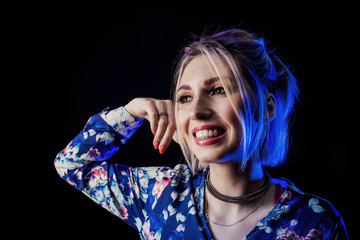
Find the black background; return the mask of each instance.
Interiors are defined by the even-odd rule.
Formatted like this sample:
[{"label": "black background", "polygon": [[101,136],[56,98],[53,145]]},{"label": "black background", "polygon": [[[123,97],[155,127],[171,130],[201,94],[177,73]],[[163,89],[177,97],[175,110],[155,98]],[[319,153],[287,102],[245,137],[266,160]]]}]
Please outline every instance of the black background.
[{"label": "black background", "polygon": [[[357,114],[356,90],[358,83],[355,48],[356,44],[355,17],[351,11],[355,6],[338,5],[312,6],[293,4],[292,6],[254,7],[204,7],[196,9],[190,6],[179,8],[161,8],[109,7],[105,9],[55,6],[42,11],[33,9],[19,19],[19,28],[12,28],[13,33],[19,36],[15,42],[22,54],[18,59],[27,78],[21,86],[19,95],[25,96],[24,103],[31,111],[29,118],[27,134],[32,134],[33,138],[20,137],[27,148],[27,174],[22,176],[20,186],[32,192],[30,196],[21,190],[21,211],[15,214],[14,224],[26,227],[25,234],[34,236],[47,230],[57,236],[75,238],[120,237],[126,235],[128,239],[137,239],[137,233],[116,217],[104,210],[58,177],[53,165],[56,154],[64,148],[84,126],[89,117],[108,106],[120,106],[137,97],[169,98],[174,62],[181,48],[193,39],[192,35],[201,35],[205,29],[210,33],[217,29],[224,29],[236,27],[244,28],[264,37],[268,44],[280,58],[291,65],[299,82],[302,93],[300,103],[296,105],[296,119],[292,128],[292,144],[286,165],[268,171],[272,174],[288,178],[302,191],[315,194],[330,201],[343,216],[350,236],[355,230],[354,209],[358,208],[358,196],[355,164],[358,158],[352,154],[355,144],[355,129]],[[153,147],[150,129],[147,121],[114,157],[124,164],[134,166],[166,165],[173,166],[183,161],[180,149],[174,142],[161,157]]]}]

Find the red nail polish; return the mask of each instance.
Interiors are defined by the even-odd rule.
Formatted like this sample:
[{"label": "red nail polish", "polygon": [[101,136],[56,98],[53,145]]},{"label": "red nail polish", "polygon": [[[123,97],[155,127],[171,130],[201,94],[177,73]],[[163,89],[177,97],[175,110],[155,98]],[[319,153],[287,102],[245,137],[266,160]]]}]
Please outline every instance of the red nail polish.
[{"label": "red nail polish", "polygon": [[160,142],[154,142],[154,148],[157,149],[158,149]]},{"label": "red nail polish", "polygon": [[156,130],[153,130],[152,132],[155,137],[156,134]]},{"label": "red nail polish", "polygon": [[161,154],[163,154],[164,153],[167,146],[166,145],[162,145],[161,147],[160,145],[159,152]]}]

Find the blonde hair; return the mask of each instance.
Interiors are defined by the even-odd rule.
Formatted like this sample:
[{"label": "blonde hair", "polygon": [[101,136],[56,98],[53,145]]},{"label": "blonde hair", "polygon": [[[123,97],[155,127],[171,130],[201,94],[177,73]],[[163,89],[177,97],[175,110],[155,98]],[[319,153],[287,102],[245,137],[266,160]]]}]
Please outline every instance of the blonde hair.
[{"label": "blonde hair", "polygon": [[[177,120],[178,105],[175,94],[180,82],[183,73],[188,64],[197,56],[205,56],[208,63],[212,67],[223,86],[229,100],[240,122],[242,134],[242,140],[239,148],[242,148],[241,170],[244,170],[249,159],[255,159],[268,166],[275,166],[283,162],[287,151],[288,133],[288,117],[293,108],[293,104],[298,92],[296,81],[288,69],[272,52],[267,50],[262,39],[257,39],[247,31],[236,29],[232,29],[209,36],[201,37],[198,41],[194,41],[184,48],[174,76],[174,84],[173,97],[175,105],[175,116]],[[204,167],[183,141],[180,140],[180,145],[186,160],[194,173],[200,172]],[[273,93],[276,104],[276,118],[272,121],[266,121],[267,107],[264,93]],[[177,130],[179,139],[182,139],[181,132]]]}]

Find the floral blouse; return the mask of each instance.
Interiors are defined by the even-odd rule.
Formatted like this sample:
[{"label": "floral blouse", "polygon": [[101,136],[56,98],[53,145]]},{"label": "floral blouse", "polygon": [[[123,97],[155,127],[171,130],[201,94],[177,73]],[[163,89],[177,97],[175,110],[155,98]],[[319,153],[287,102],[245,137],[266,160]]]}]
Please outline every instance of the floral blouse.
[{"label": "floral blouse", "polygon": [[[212,239],[211,233],[205,220],[204,211],[204,183],[207,169],[192,177],[190,166],[182,164],[177,165],[173,168],[165,167],[150,167],[134,168],[118,164],[108,163],[107,161],[131,136],[142,123],[143,119],[136,119],[122,107],[112,109],[109,108],[90,118],[85,127],[65,149],[58,153],[55,160],[55,166],[59,175],[71,185],[82,192],[101,206],[117,216],[139,232],[141,239]],[[328,201],[310,194],[303,193],[288,180],[271,178],[272,183],[282,190],[274,204],[273,208],[244,239],[347,239],[345,227],[341,216]]]}]

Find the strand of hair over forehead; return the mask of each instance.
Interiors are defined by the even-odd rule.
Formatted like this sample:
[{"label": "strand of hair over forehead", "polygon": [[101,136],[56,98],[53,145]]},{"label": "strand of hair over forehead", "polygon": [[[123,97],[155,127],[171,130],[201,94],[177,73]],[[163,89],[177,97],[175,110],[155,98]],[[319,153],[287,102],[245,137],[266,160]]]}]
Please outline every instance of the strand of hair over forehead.
[{"label": "strand of hair over forehead", "polygon": [[[214,48],[204,48],[200,49],[200,50],[204,56],[207,56],[206,61],[210,61],[209,66],[213,66],[215,71],[214,75],[218,77],[221,82],[230,101],[232,107],[240,123],[242,130],[246,129],[238,134],[242,134],[242,144],[239,146],[243,148],[243,160],[241,166],[241,170],[245,170],[246,161],[244,161],[246,155],[248,155],[246,152],[249,143],[247,139],[251,138],[252,133],[245,130],[251,128],[251,122],[247,123],[246,119],[249,119],[243,115],[249,111],[241,111],[240,108],[249,109],[250,107],[249,97],[243,83],[245,82],[241,73],[232,58],[228,56],[228,52],[220,45],[218,45]],[[224,70],[226,69],[226,65],[224,64],[223,59],[229,64],[231,76],[225,74],[230,72]],[[234,88],[240,90],[238,95],[233,93]],[[229,82],[236,83],[236,86],[229,84]],[[228,80],[234,78],[235,76],[236,80],[234,81]],[[240,100],[243,106],[239,106],[240,104]]]}]

